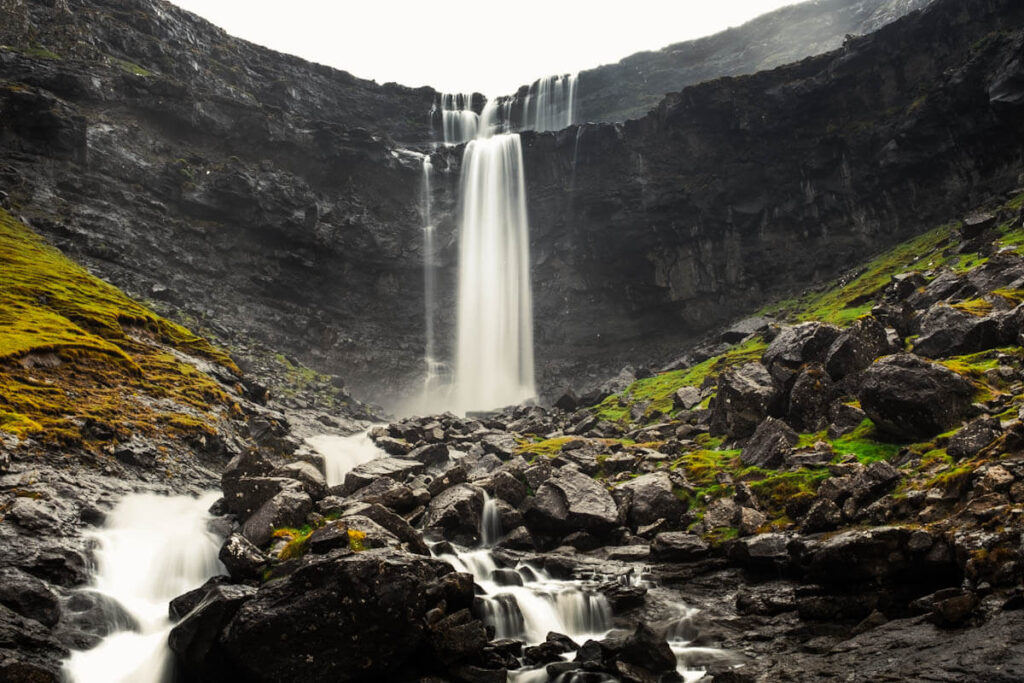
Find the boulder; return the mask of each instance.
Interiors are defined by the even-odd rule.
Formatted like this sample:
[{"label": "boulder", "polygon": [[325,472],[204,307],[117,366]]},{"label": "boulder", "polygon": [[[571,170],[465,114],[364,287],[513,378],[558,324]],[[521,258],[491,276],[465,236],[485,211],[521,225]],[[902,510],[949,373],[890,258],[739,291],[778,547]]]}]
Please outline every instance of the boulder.
[{"label": "boulder", "polygon": [[626,521],[633,529],[651,524],[663,518],[670,525],[677,528],[680,519],[687,507],[675,496],[673,484],[667,472],[659,471],[635,478],[618,487],[617,491],[625,494],[622,499]]},{"label": "boulder", "polygon": [[419,505],[428,502],[428,498],[419,496],[407,486],[387,477],[382,477],[361,488],[349,496],[348,500],[380,505],[400,513],[405,513],[415,508]]},{"label": "boulder", "polygon": [[310,463],[303,461],[296,461],[285,465],[275,470],[271,476],[290,478],[299,481],[305,491],[315,500],[319,500],[328,494],[327,482],[322,472]]},{"label": "boulder", "polygon": [[426,465],[420,462],[399,458],[390,457],[386,458],[378,458],[362,464],[347,473],[341,494],[348,495],[371,483],[381,477],[388,477],[401,483],[411,476],[421,473],[426,469]]},{"label": "boulder", "polygon": [[351,520],[356,516],[368,518],[396,537],[408,551],[416,554],[430,556],[429,549],[418,532],[403,518],[381,505],[369,503],[357,503],[346,508],[342,514],[341,520],[346,522],[351,526],[356,526]]},{"label": "boulder", "polygon": [[253,514],[270,499],[284,490],[301,491],[302,487],[301,483],[288,477],[240,476],[228,478],[226,474],[222,479],[222,487],[224,495],[224,504],[227,510],[243,519],[247,518]]},{"label": "boulder", "polygon": [[577,470],[563,469],[541,484],[534,497],[526,499],[522,512],[529,529],[553,534],[560,537],[578,530],[605,533],[618,524],[618,511],[614,501],[604,486]]},{"label": "boulder", "polygon": [[445,539],[468,544],[475,543],[478,538],[483,509],[483,493],[479,488],[466,484],[459,484],[441,492],[430,501],[422,522],[423,529],[441,529]]},{"label": "boulder", "polygon": [[178,666],[191,680],[204,681],[232,680],[235,675],[236,668],[226,655],[219,642],[224,627],[232,620],[243,605],[254,597],[258,589],[250,586],[228,585],[218,585],[209,588],[196,606],[186,612],[181,620],[172,629],[168,637],[168,646],[174,654]]},{"label": "boulder", "polygon": [[776,399],[776,390],[771,376],[761,363],[751,363],[723,372],[719,378],[717,394],[713,404],[710,427],[712,435],[727,435],[734,438],[743,438],[751,435],[768,414],[770,407]]},{"label": "boulder", "polygon": [[54,627],[60,618],[61,612],[57,595],[41,580],[14,567],[0,567],[0,603],[25,618],[32,619],[49,628]]},{"label": "boulder", "polygon": [[[451,572],[451,567],[444,562],[388,550],[371,550],[354,554],[339,550],[325,555],[311,555],[290,575],[262,585],[254,596],[243,603],[224,628],[219,629],[218,646],[232,670],[210,677],[200,661],[185,670],[195,680],[311,680],[344,682],[374,680],[414,680],[418,677],[403,675],[402,670],[429,636],[424,617],[436,605],[427,597],[439,578]],[[282,644],[282,634],[288,634],[286,646]]]},{"label": "boulder", "polygon": [[842,332],[836,326],[818,322],[809,322],[783,328],[762,355],[762,362],[783,391],[787,393],[800,369],[804,364],[811,362],[824,362],[829,349]]},{"label": "boulder", "polygon": [[651,544],[651,559],[660,562],[692,562],[702,560],[709,556],[710,550],[709,545],[696,535],[682,532],[664,532],[656,535]]},{"label": "boulder", "polygon": [[689,410],[698,405],[702,400],[702,396],[701,392],[697,387],[689,386],[685,386],[675,391],[672,396],[673,400],[673,404],[676,408],[684,410]]},{"label": "boulder", "polygon": [[473,617],[469,609],[463,609],[429,623],[427,638],[436,660],[448,666],[465,659],[476,657],[487,645],[489,640],[483,622]]},{"label": "boulder", "polygon": [[833,380],[838,380],[866,368],[872,364],[876,358],[887,353],[889,345],[885,328],[876,318],[869,316],[858,320],[838,336],[828,349],[825,355],[824,367]]},{"label": "boulder", "polygon": [[776,469],[782,466],[786,455],[790,453],[800,438],[794,429],[783,421],[769,416],[758,427],[741,452],[741,461],[748,466],[755,466],[768,469]]},{"label": "boulder", "polygon": [[797,374],[790,392],[786,415],[790,423],[802,431],[809,432],[817,432],[827,424],[826,416],[828,406],[834,393],[832,380],[821,363],[811,362],[804,365]]},{"label": "boulder", "polygon": [[999,437],[1002,432],[1000,421],[996,418],[984,416],[972,421],[960,430],[950,439],[946,449],[947,453],[956,460],[964,459],[973,457]]},{"label": "boulder", "polygon": [[526,485],[517,477],[507,471],[498,471],[493,475],[492,480],[494,496],[509,503],[510,505],[518,507],[527,496],[527,492]]},{"label": "boulder", "polygon": [[971,384],[956,373],[939,364],[925,361],[910,354],[898,354],[881,358],[865,371],[858,398],[864,411],[879,428],[899,438],[910,440],[923,440],[948,429],[961,419],[969,406],[974,392]]},{"label": "boulder", "polygon": [[929,309],[920,319],[920,335],[914,344],[914,352],[924,357],[939,358],[972,353],[997,347],[1001,344],[1001,322],[997,316],[978,316],[950,306],[938,305]]},{"label": "boulder", "polygon": [[241,533],[248,540],[257,546],[261,546],[267,543],[271,538],[275,529],[285,527],[298,527],[304,523],[307,515],[312,511],[313,501],[306,492],[287,489],[277,494],[265,503],[250,517],[243,524]]},{"label": "boulder", "polygon": [[65,679],[62,673],[62,661],[70,655],[69,651],[51,635],[50,630],[33,619],[27,619],[0,603],[0,680],[16,683],[59,683]]},{"label": "boulder", "polygon": [[241,581],[258,578],[267,564],[267,559],[254,544],[241,534],[233,533],[226,539],[221,548],[218,556],[232,578]]},{"label": "boulder", "polygon": [[835,530],[842,522],[842,514],[840,508],[831,500],[827,498],[818,498],[807,512],[800,525],[800,532],[807,534]]},{"label": "boulder", "polygon": [[831,422],[828,428],[828,435],[830,439],[835,439],[854,431],[860,426],[867,417],[866,413],[858,407],[841,402],[836,402],[831,407],[829,411],[829,418]]}]

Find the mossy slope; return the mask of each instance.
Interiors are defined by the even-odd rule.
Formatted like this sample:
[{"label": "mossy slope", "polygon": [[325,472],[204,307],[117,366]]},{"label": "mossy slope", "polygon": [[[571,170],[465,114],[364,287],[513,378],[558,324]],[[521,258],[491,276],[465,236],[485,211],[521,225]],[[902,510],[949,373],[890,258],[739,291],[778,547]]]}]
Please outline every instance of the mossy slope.
[{"label": "mossy slope", "polygon": [[232,407],[220,385],[195,365],[220,366],[226,375],[239,373],[230,357],[190,331],[159,316],[64,257],[4,210],[0,212],[0,430],[46,443],[95,449],[107,442],[159,431],[182,435],[210,433],[209,418]]}]

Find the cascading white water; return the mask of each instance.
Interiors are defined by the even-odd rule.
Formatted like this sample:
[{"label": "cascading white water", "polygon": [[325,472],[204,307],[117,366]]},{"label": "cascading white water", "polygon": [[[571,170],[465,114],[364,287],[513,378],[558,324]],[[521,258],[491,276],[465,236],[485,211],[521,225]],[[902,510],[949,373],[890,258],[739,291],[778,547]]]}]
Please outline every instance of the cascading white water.
[{"label": "cascading white water", "polygon": [[466,146],[462,165],[459,240],[459,274],[454,401],[458,411],[491,409],[522,402],[535,396],[532,306],[529,255],[529,240],[521,141],[517,133],[475,139]]},{"label": "cascading white water", "polygon": [[423,403],[426,408],[432,398],[441,389],[443,364],[438,359],[436,347],[436,330],[435,323],[437,312],[437,280],[435,256],[435,227],[432,220],[431,176],[433,169],[430,155],[423,155],[423,175],[422,192],[424,245],[423,266],[424,275],[425,343],[425,371],[423,391]]},{"label": "cascading white water", "polygon": [[524,103],[522,128],[540,132],[561,130],[574,124],[576,116],[576,97],[578,73],[549,76],[539,79],[531,87]]},{"label": "cascading white water", "polygon": [[485,591],[482,598],[487,620],[495,629],[496,638],[519,638],[531,643],[542,642],[550,631],[558,632],[580,640],[605,633],[611,628],[611,609],[604,595],[585,589],[577,582],[555,580],[539,569],[524,565],[511,569],[499,569],[490,548],[502,535],[499,507],[485,492],[480,531],[483,548],[475,550],[440,555],[459,571],[473,574],[475,582]]},{"label": "cascading white water", "polygon": [[307,443],[325,458],[325,473],[328,486],[334,486],[344,483],[345,475],[356,466],[385,455],[369,437],[368,432],[361,432],[350,436],[320,435],[307,438]]},{"label": "cascading white water", "polygon": [[169,676],[170,656],[166,643],[171,624],[168,615],[168,603],[175,597],[197,587],[210,577],[224,571],[217,557],[220,541],[207,528],[210,517],[208,510],[219,494],[211,493],[200,498],[159,496],[155,494],[133,494],[125,497],[108,516],[104,527],[92,535],[97,544],[95,577],[90,589],[104,594],[120,603],[139,623],[139,631],[121,631],[108,636],[93,650],[74,652],[65,665],[65,674],[72,683],[159,683]]},{"label": "cascading white water", "polygon": [[472,93],[443,93],[438,96],[439,102],[435,103],[432,113],[440,112],[442,125],[443,139],[446,144],[459,144],[475,138],[478,134],[480,127],[480,116],[472,110]]}]

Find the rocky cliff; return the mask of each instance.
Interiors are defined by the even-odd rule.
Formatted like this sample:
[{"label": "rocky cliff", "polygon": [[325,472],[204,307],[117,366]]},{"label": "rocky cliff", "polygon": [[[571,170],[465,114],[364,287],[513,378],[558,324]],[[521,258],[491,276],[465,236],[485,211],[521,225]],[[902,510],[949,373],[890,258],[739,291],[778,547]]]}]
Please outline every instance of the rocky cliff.
[{"label": "rocky cliff", "polygon": [[897,19],[928,4],[931,0],[815,0],[785,7],[761,16],[740,26],[704,38],[673,44],[660,50],[637,53],[616,63],[580,72],[578,121],[611,122],[639,118],[655,107],[665,95],[690,85],[725,76],[737,76],[770,69],[839,48],[847,37],[868,34]]},{"label": "rocky cliff", "polygon": [[[344,378],[358,395],[398,402],[418,387],[423,349],[421,162],[402,147],[429,150],[431,90],[380,85],[252,46],[162,2],[77,0],[65,3],[6,3],[0,66],[0,186],[16,210],[69,254],[137,296],[226,343],[242,362],[277,352]],[[1016,184],[1020,153],[1019,94],[1020,8],[1005,0],[942,1],[828,54],[754,76],[714,81],[671,95],[648,117],[622,125],[588,125],[553,134],[524,135],[533,242],[539,378],[547,393],[597,378],[625,360],[658,359],[725,320],[757,309],[768,292],[790,291],[839,272],[860,258],[921,229],[933,215],[953,215],[986,192]],[[454,212],[460,148],[435,152],[434,210],[439,232],[440,287],[451,296],[455,269]],[[442,299],[441,339],[450,338],[454,306]]]},{"label": "rocky cliff", "polygon": [[754,311],[771,297],[837,274],[889,244],[919,232],[932,221],[957,215],[970,205],[1021,183],[1021,55],[1024,13],[1018,3],[1001,0],[940,1],[871,35],[849,40],[841,50],[767,72],[705,83],[668,97],[646,118],[621,124],[587,125],[552,134],[523,134],[531,214],[539,356],[569,376],[586,377],[586,363],[600,358],[607,368],[644,349],[653,358],[731,318]]}]

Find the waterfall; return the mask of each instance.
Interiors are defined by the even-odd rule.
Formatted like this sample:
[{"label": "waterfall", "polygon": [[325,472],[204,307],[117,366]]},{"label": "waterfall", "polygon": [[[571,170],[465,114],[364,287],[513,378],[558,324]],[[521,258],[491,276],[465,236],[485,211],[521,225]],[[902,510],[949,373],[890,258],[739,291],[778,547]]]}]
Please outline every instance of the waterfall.
[{"label": "waterfall", "polygon": [[576,97],[578,73],[550,76],[539,79],[531,86],[524,105],[522,129],[528,129],[540,132],[561,130],[572,125],[575,121],[576,113]]},{"label": "waterfall", "polygon": [[499,510],[495,502],[490,496],[485,493],[480,532],[481,541],[484,547],[491,547],[501,538],[502,530]]},{"label": "waterfall", "polygon": [[534,379],[533,334],[528,225],[521,143],[518,133],[473,139],[466,147],[463,158],[461,182],[461,210],[459,230],[459,270],[454,402],[459,410],[491,409],[518,403],[535,396]]},{"label": "waterfall", "polygon": [[171,624],[168,615],[168,602],[177,596],[201,585],[206,579],[224,571],[217,557],[220,542],[207,528],[210,517],[207,511],[219,494],[212,493],[199,498],[159,496],[155,494],[133,494],[125,497],[110,513],[103,528],[92,534],[97,545],[95,573],[91,589],[116,600],[139,624],[139,631],[119,631],[107,637],[93,650],[74,652],[65,664],[65,676],[74,683],[158,683],[168,679],[171,659],[166,643]]},{"label": "waterfall", "polygon": [[480,128],[480,116],[472,110],[472,93],[440,93],[432,111],[433,116],[440,112],[443,135],[443,139],[446,144],[458,144],[472,139],[476,137]]},{"label": "waterfall", "polygon": [[362,432],[349,436],[321,435],[310,437],[305,441],[325,458],[325,473],[328,486],[334,486],[342,484],[347,473],[357,466],[383,456],[384,454],[369,437],[368,432]]},{"label": "waterfall", "polygon": [[429,154],[423,156],[422,209],[423,213],[424,251],[423,257],[425,324],[425,373],[423,391],[423,405],[427,405],[440,388],[442,365],[437,356],[435,319],[437,314],[437,301],[435,241],[435,227],[432,220],[431,203],[431,177],[433,168]]}]

